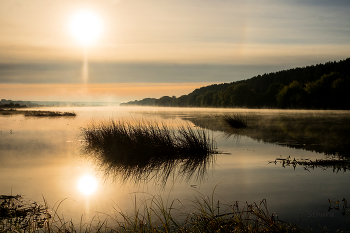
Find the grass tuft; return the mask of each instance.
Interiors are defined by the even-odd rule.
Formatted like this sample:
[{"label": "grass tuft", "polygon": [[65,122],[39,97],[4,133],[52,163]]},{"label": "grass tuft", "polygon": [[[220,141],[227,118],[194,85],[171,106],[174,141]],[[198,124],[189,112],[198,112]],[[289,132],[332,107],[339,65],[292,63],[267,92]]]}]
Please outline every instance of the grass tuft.
[{"label": "grass tuft", "polygon": [[150,177],[154,177],[163,184],[165,184],[170,174],[179,166],[179,173],[190,179],[196,174],[198,179],[205,173],[206,167],[213,158],[212,155],[217,153],[213,140],[208,137],[204,130],[194,129],[189,126],[180,126],[175,130],[171,129],[163,123],[152,122],[148,121],[128,122],[121,120],[110,120],[103,122],[94,122],[87,127],[82,129],[82,135],[85,141],[84,152],[97,158],[97,162],[106,175],[121,176],[124,181],[131,180],[136,181],[146,180]]},{"label": "grass tuft", "polygon": [[224,121],[230,125],[231,127],[236,128],[246,128],[247,126],[247,118],[245,118],[241,115],[240,114],[236,114],[232,116],[226,115],[224,117]]}]

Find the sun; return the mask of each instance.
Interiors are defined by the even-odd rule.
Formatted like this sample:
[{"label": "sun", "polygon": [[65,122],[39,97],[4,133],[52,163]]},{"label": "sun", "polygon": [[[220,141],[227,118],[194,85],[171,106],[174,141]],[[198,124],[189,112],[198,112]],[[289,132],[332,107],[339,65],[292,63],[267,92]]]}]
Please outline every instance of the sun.
[{"label": "sun", "polygon": [[96,14],[92,11],[87,10],[83,10],[79,12],[78,12],[74,15],[73,16],[70,21],[69,26],[70,31],[74,38],[76,38],[80,44],[81,43],[84,46],[88,46],[100,36],[102,31],[102,23],[100,19],[97,14]]}]

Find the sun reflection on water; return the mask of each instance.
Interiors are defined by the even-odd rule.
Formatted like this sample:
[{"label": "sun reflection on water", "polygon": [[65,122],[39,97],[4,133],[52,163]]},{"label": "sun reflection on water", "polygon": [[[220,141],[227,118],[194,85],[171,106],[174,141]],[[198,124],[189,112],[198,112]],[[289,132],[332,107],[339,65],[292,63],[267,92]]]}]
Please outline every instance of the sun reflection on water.
[{"label": "sun reflection on water", "polygon": [[90,195],[96,192],[98,184],[97,180],[94,176],[90,175],[83,175],[78,181],[78,189],[82,194],[86,195]]}]

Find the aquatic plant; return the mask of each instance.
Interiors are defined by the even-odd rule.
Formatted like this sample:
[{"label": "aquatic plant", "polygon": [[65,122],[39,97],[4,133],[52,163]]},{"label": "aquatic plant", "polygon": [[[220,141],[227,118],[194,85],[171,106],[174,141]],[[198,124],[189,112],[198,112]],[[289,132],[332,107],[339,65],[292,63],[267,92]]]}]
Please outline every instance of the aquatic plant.
[{"label": "aquatic plant", "polygon": [[287,158],[277,158],[273,161],[268,161],[269,163],[273,163],[275,164],[280,163],[284,168],[287,166],[291,166],[295,169],[297,165],[302,166],[303,166],[305,170],[309,171],[309,169],[321,168],[325,170],[328,168],[332,168],[334,173],[335,172],[337,173],[342,170],[345,172],[350,169],[350,159],[346,158],[335,158],[317,159],[313,160],[307,159],[295,159],[294,157],[293,161],[289,155]]},{"label": "aquatic plant", "polygon": [[21,114],[25,116],[34,117],[60,117],[62,116],[67,117],[76,116],[76,113],[74,112],[66,112],[52,111],[48,111],[24,110],[9,109],[7,110],[2,110],[0,111],[0,115],[10,115]]},{"label": "aquatic plant", "polygon": [[207,166],[213,159],[212,155],[218,153],[215,148],[215,141],[209,138],[204,130],[194,129],[189,126],[180,126],[175,130],[173,130],[163,123],[152,122],[148,121],[128,122],[121,120],[110,120],[103,122],[96,123],[94,122],[86,128],[82,128],[82,133],[85,143],[82,151],[89,156],[95,158],[100,170],[107,176],[121,177],[122,181],[132,180],[136,182],[143,180],[148,180],[151,174],[158,181],[160,181],[164,186],[170,174],[178,167],[178,173],[188,180],[195,175],[199,179],[205,172]]},{"label": "aquatic plant", "polygon": [[247,118],[245,118],[241,115],[240,114],[236,114],[231,116],[227,115],[224,116],[224,121],[230,125],[231,127],[236,128],[246,128],[247,126]]}]

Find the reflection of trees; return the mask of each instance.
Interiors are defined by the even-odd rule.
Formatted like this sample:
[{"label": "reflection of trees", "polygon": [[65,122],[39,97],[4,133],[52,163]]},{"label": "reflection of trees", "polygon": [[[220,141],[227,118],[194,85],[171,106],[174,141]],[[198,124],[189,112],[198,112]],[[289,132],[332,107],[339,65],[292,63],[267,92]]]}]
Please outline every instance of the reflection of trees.
[{"label": "reflection of trees", "polygon": [[313,114],[307,112],[303,113],[286,113],[274,114],[267,111],[259,113],[251,113],[247,115],[248,127],[243,129],[234,129],[224,122],[223,116],[212,115],[200,116],[193,118],[187,119],[196,125],[204,128],[221,131],[229,135],[238,135],[247,136],[256,140],[268,143],[274,143],[280,145],[298,149],[302,149],[322,153],[329,155],[350,156],[350,139],[349,135],[350,129],[350,115],[346,113],[328,112],[327,114],[323,112],[313,112]]}]

